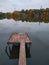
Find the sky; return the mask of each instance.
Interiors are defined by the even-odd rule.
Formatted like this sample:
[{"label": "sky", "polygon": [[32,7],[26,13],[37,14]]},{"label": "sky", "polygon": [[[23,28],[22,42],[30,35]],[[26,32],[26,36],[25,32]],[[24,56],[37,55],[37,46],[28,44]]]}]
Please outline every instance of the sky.
[{"label": "sky", "polygon": [[45,8],[49,8],[49,0],[0,0],[0,12],[11,12],[15,10],[19,10],[26,9],[24,10],[29,9],[36,9]]}]

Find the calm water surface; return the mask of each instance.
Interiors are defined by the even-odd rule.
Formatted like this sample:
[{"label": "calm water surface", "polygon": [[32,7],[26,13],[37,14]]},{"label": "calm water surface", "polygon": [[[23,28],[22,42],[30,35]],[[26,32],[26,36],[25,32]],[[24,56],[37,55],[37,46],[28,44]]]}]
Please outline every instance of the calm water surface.
[{"label": "calm water surface", "polygon": [[32,42],[30,50],[30,56],[31,54],[30,59],[28,56],[27,61],[27,65],[49,65],[49,23],[47,23],[41,22],[43,23],[36,22],[38,23],[34,22],[29,22],[23,21],[25,22],[19,21],[15,21],[11,19],[12,20],[5,19],[1,20],[0,21],[0,65],[18,65],[18,58],[14,59],[10,59],[10,58],[7,54],[5,50],[7,45],[7,42],[12,32],[13,33],[17,32],[15,33],[24,32],[28,33],[29,37],[32,41]]}]

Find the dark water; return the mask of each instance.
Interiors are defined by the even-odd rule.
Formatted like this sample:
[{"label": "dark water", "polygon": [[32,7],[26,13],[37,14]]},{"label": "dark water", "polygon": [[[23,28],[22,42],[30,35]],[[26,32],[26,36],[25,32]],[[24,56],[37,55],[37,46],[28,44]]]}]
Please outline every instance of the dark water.
[{"label": "dark water", "polygon": [[[18,65],[18,60],[17,56],[16,59],[12,58],[14,59],[9,58],[11,57],[7,55],[6,50],[7,42],[12,32],[13,33],[17,32],[15,33],[24,32],[28,33],[29,37],[30,38],[32,42],[30,50],[30,52],[29,52],[31,56],[27,58],[27,65],[49,65],[49,23],[43,23],[45,22],[39,23],[40,22],[35,22],[31,23],[33,22],[28,22],[24,21],[24,22],[19,21],[15,21],[11,19],[12,20],[3,19],[5,20],[0,20],[0,65]],[[18,52],[17,50],[16,55],[18,55],[17,52]]]}]

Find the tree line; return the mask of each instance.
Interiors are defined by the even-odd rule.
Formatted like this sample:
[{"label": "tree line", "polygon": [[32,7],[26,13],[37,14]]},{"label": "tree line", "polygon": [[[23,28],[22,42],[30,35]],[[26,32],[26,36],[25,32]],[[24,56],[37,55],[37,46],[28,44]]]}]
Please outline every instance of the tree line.
[{"label": "tree line", "polygon": [[47,9],[34,9],[24,10],[24,9],[20,11],[9,12],[5,13],[0,12],[0,19],[5,18],[11,19],[12,18],[17,21],[19,20],[32,22],[35,21],[35,22],[38,21],[43,22],[41,21],[48,22],[49,22],[49,8],[45,8]]}]

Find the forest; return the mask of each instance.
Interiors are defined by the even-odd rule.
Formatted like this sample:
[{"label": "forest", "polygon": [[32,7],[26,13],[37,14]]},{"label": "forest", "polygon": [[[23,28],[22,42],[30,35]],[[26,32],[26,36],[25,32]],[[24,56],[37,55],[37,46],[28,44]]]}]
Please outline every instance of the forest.
[{"label": "forest", "polygon": [[35,22],[33,21],[38,22],[36,21],[43,22],[44,20],[45,23],[49,22],[49,8],[45,8],[47,9],[33,9],[25,10],[23,9],[20,11],[7,12],[7,13],[0,12],[0,19],[4,19],[5,18],[9,19],[13,19],[17,21],[21,20],[24,21]]}]

